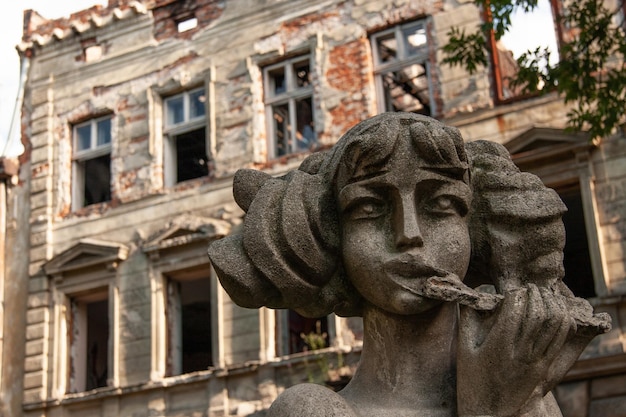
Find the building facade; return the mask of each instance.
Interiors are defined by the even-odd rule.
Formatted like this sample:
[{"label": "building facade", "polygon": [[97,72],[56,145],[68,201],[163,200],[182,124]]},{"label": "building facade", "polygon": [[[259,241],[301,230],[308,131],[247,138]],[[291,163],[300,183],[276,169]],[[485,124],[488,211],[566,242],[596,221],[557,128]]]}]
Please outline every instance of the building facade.
[{"label": "building facade", "polygon": [[282,390],[295,383],[313,381],[339,386],[352,374],[361,349],[361,320],[332,316],[311,320],[290,311],[248,310],[234,305],[220,286],[206,256],[207,243],[238,230],[243,214],[231,196],[232,176],[241,167],[262,169],[274,176],[295,168],[311,150],[328,148],[352,125],[379,112],[403,110],[431,115],[459,128],[466,140],[488,139],[507,145],[519,167],[535,173],[559,192],[569,208],[567,217],[566,280],[576,293],[613,317],[614,330],[594,340],[555,392],[566,416],[619,416],[626,407],[626,148],[624,131],[592,143],[586,135],[564,131],[567,109],[557,94],[516,98],[503,81],[505,54],[473,75],[441,63],[446,34],[451,26],[474,28],[484,16],[471,2],[456,0],[195,0],[109,0],[108,6],[80,11],[65,19],[49,20],[32,11],[25,12],[24,37],[17,50],[30,62],[22,115],[22,140],[26,149],[6,207],[6,248],[4,282],[21,282],[25,298],[22,362],[1,383],[5,416],[260,416]]}]

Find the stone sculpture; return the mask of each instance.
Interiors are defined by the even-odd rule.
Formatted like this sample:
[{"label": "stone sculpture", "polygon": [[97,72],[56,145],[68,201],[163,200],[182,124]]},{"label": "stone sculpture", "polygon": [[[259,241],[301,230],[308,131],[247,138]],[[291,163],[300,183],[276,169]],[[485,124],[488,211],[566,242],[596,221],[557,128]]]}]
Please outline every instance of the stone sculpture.
[{"label": "stone sculpture", "polygon": [[297,385],[283,392],[269,409],[269,416],[561,416],[551,391],[593,337],[610,329],[610,317],[604,314],[594,315],[588,302],[574,297],[563,283],[562,250],[565,242],[561,215],[566,209],[555,192],[546,188],[536,176],[519,172],[502,146],[485,141],[464,144],[458,131],[430,118],[414,114],[388,113],[365,120],[346,133],[331,150],[310,155],[298,169],[276,179],[254,170],[239,170],[234,181],[234,198],[247,213],[241,233],[212,243],[208,252],[222,284],[234,301],[243,307],[291,308],[308,317],[319,317],[333,312],[341,316],[362,315],[364,322],[364,340],[360,364],[351,382],[340,393],[312,384]]}]

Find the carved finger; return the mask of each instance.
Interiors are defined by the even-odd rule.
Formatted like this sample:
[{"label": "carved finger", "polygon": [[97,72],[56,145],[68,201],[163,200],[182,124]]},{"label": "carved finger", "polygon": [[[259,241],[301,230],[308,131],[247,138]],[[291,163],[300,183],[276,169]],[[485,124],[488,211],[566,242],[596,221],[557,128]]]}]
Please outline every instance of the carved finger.
[{"label": "carved finger", "polygon": [[469,307],[461,305],[460,310],[459,341],[459,348],[461,356],[464,357],[465,353],[469,354],[473,356],[481,347],[492,328],[493,316],[489,314],[481,313]]},{"label": "carved finger", "polygon": [[523,314],[526,309],[527,301],[527,288],[519,288],[505,293],[504,298],[499,307],[494,315],[495,319],[490,334],[491,342],[495,345],[512,346],[516,343],[517,335],[523,319]]},{"label": "carved finger", "polygon": [[547,337],[541,331],[546,319],[546,308],[540,292],[536,285],[531,283],[527,285],[527,301],[526,308],[521,318],[521,323],[517,337],[516,344],[517,349],[516,356],[527,363],[535,362],[537,359],[534,348],[536,342],[538,338]]},{"label": "carved finger", "polygon": [[570,326],[569,314],[562,303],[559,303],[558,297],[548,288],[543,287],[539,289],[543,302],[545,310],[545,316],[539,332],[534,343],[533,350],[535,357],[542,358],[549,363],[560,350],[569,332]]}]

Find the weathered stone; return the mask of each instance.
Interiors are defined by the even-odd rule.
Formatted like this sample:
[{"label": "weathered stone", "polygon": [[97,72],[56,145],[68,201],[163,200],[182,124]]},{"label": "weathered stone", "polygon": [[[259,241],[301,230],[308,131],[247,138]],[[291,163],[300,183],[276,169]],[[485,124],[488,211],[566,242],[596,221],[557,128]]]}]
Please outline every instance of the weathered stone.
[{"label": "weathered stone", "polygon": [[359,367],[350,383],[338,394],[315,385],[299,385],[285,391],[270,408],[269,416],[518,416],[524,414],[560,417],[558,406],[551,392],[593,337],[610,330],[610,315],[603,313],[595,315],[588,301],[574,297],[562,282],[565,236],[561,216],[567,210],[556,193],[546,188],[536,176],[520,172],[503,146],[484,141],[464,144],[459,131],[427,117],[406,113],[386,113],[362,122],[347,132],[329,152],[310,155],[297,170],[278,178],[250,170],[240,171],[234,178],[234,198],[247,213],[242,232],[213,243],[208,251],[223,286],[235,302],[245,307],[291,308],[312,318],[333,312],[345,316],[362,315],[364,322],[363,350]]}]

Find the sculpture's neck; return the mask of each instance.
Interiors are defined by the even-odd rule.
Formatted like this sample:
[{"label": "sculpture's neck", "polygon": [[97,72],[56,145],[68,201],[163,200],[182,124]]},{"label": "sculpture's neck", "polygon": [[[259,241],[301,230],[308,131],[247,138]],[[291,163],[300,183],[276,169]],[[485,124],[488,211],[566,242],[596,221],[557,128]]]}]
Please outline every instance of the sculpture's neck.
[{"label": "sculpture's neck", "polygon": [[446,303],[418,316],[404,316],[392,315],[372,307],[366,307],[364,313],[364,339],[363,350],[359,367],[351,382],[341,394],[354,404],[358,403],[371,410],[380,407],[413,411],[397,415],[419,415],[440,416],[456,415],[456,377],[455,370],[457,309],[454,303]]}]

